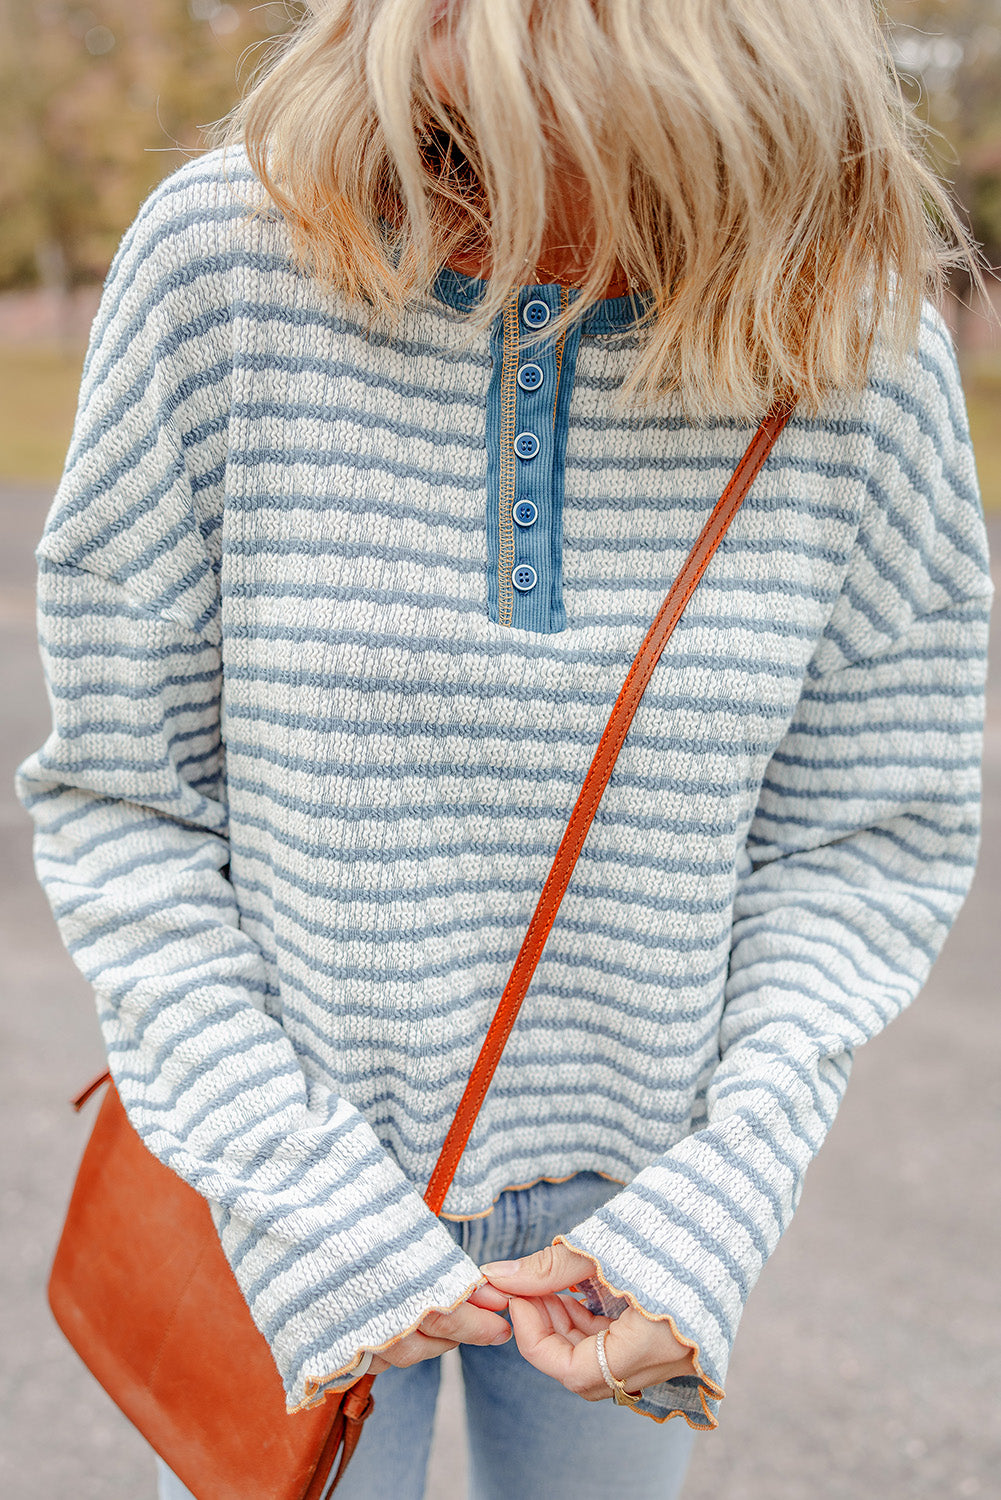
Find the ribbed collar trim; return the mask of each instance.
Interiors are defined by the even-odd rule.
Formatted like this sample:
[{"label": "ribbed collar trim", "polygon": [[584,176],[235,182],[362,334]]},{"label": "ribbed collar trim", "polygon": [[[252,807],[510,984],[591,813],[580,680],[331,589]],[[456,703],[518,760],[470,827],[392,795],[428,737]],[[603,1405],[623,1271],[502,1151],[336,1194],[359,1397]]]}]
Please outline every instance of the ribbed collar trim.
[{"label": "ribbed collar trim", "polygon": [[[624,331],[636,323],[652,299],[650,293],[628,293],[622,296],[604,299],[586,310],[582,322],[582,334],[597,334]],[[470,276],[446,265],[441,267],[433,284],[433,295],[447,305],[464,312],[470,310],[485,294],[487,283],[484,279]],[[559,283],[534,283],[525,285],[525,293],[558,289]],[[570,299],[575,301],[579,294],[576,288],[570,288]]]}]

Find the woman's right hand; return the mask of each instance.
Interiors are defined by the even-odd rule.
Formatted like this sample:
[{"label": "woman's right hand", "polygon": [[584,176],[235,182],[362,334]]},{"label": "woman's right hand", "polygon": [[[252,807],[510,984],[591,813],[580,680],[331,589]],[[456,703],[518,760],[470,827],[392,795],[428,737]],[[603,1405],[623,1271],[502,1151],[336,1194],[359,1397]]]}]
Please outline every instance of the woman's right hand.
[{"label": "woman's right hand", "polygon": [[509,1298],[488,1283],[475,1289],[459,1307],[447,1312],[431,1311],[414,1331],[401,1337],[372,1359],[368,1373],[375,1374],[391,1366],[406,1367],[427,1359],[435,1358],[462,1343],[486,1345],[507,1343],[513,1335],[512,1326],[498,1313],[508,1305]]}]

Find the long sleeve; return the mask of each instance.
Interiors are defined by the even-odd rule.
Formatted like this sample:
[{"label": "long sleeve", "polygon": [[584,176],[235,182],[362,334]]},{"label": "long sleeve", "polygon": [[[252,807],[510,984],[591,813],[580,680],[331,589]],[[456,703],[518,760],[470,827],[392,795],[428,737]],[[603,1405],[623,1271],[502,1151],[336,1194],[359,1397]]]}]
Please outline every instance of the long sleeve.
[{"label": "long sleeve", "polygon": [[734,890],[731,950],[715,1066],[698,1129],[648,1166],[593,1216],[556,1238],[593,1257],[601,1271],[580,1286],[592,1308],[614,1314],[630,1303],[652,1317],[669,1318],[680,1337],[696,1346],[701,1379],[685,1378],[646,1389],[644,1410],[658,1421],[680,1412],[695,1426],[714,1427],[730,1351],[746,1298],[799,1202],[807,1165],[821,1146],[845,1090],[854,1050],[876,1034],[918,994],[969,889],[979,849],[981,764],[990,580],[985,531],[953,349],[938,320],[929,318],[898,405],[907,415],[900,431],[877,433],[866,506],[843,587],[809,667],[796,710],[766,769]]},{"label": "long sleeve", "polygon": [[431,1309],[456,1307],[484,1277],[430,1211],[357,1107],[309,1077],[272,1009],[276,991],[260,949],[243,928],[230,879],[223,715],[217,515],[229,396],[226,318],[216,243],[190,240],[182,218],[173,219],[169,188],[152,198],[118,254],[94,327],[69,458],[37,550],[39,643],[52,715],[52,733],[16,770],[16,792],[35,823],[35,866],[66,948],[94,991],[111,1070],[129,1118],[150,1150],[208,1200],[229,1262],[284,1381],[290,1411],[351,1380],[361,1351],[401,1337]]}]

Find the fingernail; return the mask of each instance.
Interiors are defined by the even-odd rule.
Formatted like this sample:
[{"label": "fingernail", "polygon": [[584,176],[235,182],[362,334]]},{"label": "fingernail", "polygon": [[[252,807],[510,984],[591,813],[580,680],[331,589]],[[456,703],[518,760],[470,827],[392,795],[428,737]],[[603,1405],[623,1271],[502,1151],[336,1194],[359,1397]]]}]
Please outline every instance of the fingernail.
[{"label": "fingernail", "polygon": [[499,1261],[482,1264],[480,1269],[489,1276],[490,1274],[494,1274],[502,1276],[508,1276],[516,1273],[519,1269],[517,1261]]},{"label": "fingernail", "polygon": [[513,1329],[508,1328],[491,1341],[491,1345],[502,1345],[509,1341],[513,1334]]}]

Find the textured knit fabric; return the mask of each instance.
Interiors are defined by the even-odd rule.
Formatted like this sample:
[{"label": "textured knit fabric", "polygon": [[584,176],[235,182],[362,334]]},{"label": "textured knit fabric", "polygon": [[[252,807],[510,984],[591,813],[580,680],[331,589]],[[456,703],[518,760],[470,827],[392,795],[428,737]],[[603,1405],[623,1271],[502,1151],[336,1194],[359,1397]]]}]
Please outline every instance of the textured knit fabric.
[{"label": "textured knit fabric", "polygon": [[[252,187],[241,157],[207,155],[158,187],[121,245],[96,319],[68,463],[38,546],[40,643],[53,716],[52,734],[17,770],[17,791],[36,824],[36,867],[68,951],[93,986],[113,1074],[130,1117],[151,1150],[208,1198],[228,1259],[283,1377],[290,1411],[349,1381],[352,1362],[464,1298],[484,1278],[421,1197],[611,707],[647,627],[751,435],[737,420],[689,425],[676,403],[624,418],[609,401],[635,356],[636,334],[582,333],[567,412],[559,523],[563,630],[515,628],[489,616],[486,406],[493,369],[488,339],[470,339],[460,310],[429,295],[389,331],[368,333],[350,306],[292,268],[277,215],[247,216]],[[918,994],[970,884],[979,845],[980,767],[990,583],[985,532],[953,348],[932,309],[903,372],[878,357],[864,395],[833,401],[818,420],[795,414],[694,594],[644,695],[446,1203],[446,1217],[484,1215],[503,1189],[595,1170],[624,1186],[564,1238],[598,1263],[585,1291],[666,1319],[697,1349],[700,1376],[646,1388],[646,1413],[712,1427],[744,1299],[790,1218],[845,1087],[853,1052]]]}]

